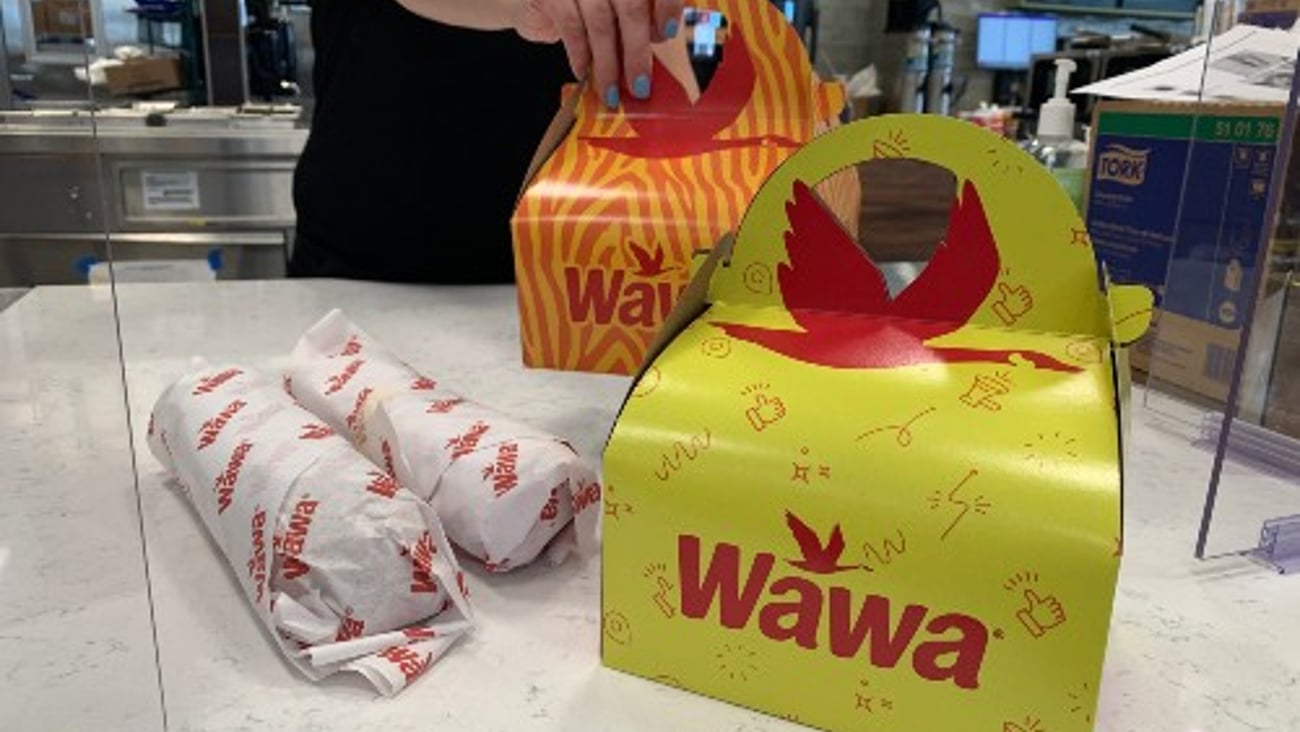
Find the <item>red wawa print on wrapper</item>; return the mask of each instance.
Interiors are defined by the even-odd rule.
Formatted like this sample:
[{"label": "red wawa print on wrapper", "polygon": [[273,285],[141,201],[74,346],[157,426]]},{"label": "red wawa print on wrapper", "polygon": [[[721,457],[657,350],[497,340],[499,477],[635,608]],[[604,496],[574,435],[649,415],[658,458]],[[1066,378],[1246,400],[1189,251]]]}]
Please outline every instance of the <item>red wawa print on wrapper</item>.
[{"label": "red wawa print on wrapper", "polygon": [[985,622],[960,612],[939,612],[918,603],[902,603],[881,595],[857,596],[852,588],[829,584],[837,574],[854,568],[838,564],[844,543],[841,527],[836,523],[825,542],[807,522],[787,510],[785,520],[801,556],[784,561],[796,574],[781,574],[776,555],[770,551],[747,554],[739,545],[722,542],[707,548],[699,536],[684,534],[677,537],[681,614],[690,621],[717,623],[728,629],[744,629],[755,623],[762,635],[774,642],[792,642],[809,652],[826,653],[881,669],[896,669],[905,662],[919,678],[968,690],[978,689],[990,633]]},{"label": "red wawa print on wrapper", "polygon": [[200,429],[197,450],[202,450],[215,444],[221,433],[233,418],[248,405],[243,399],[236,399],[229,404],[216,416],[204,422]]},{"label": "red wawa print on wrapper", "polygon": [[202,377],[191,393],[194,396],[206,395],[212,393],[228,382],[244,373],[240,368],[230,368],[212,376]]},{"label": "red wawa print on wrapper", "polygon": [[275,540],[283,554],[282,565],[282,573],[285,580],[293,580],[305,575],[310,569],[306,562],[300,556],[304,549],[309,535],[313,517],[319,502],[305,495],[295,506],[285,535]]},{"label": "red wawa print on wrapper", "polygon": [[390,662],[402,672],[408,684],[412,682],[426,671],[430,665],[432,660],[431,654],[417,652],[406,646],[393,646],[377,654],[381,658]]},{"label": "red wawa print on wrapper", "polygon": [[686,157],[729,149],[744,148],[767,144],[788,148],[798,147],[798,142],[782,136],[748,137],[717,139],[718,134],[733,124],[753,94],[756,78],[751,52],[739,27],[729,26],[730,38],[724,42],[721,59],[712,78],[701,90],[699,98],[692,102],[683,84],[656,58],[652,65],[652,85],[656,93],[645,101],[631,97],[622,102],[625,119],[637,135],[633,137],[608,137],[585,135],[578,138],[593,146],[633,157],[656,159]]},{"label": "red wawa print on wrapper", "polygon": [[218,506],[218,514],[222,514],[232,505],[235,488],[239,478],[240,472],[253,446],[251,442],[244,440],[234,448],[226,467],[215,481],[214,490],[217,494]]},{"label": "red wawa print on wrapper", "polygon": [[978,362],[1012,364],[1017,356],[1043,369],[1072,373],[1082,370],[1046,354],[1022,349],[1006,350],[929,346],[926,342],[960,329],[981,306],[995,285],[1001,268],[997,247],[975,185],[966,181],[951,214],[947,237],[918,278],[895,298],[891,298],[884,278],[874,263],[802,182],[795,182],[793,199],[786,207],[790,227],[784,236],[789,263],[777,266],[783,302],[802,330],[780,330],[737,324],[711,322],[730,336],[799,361],[832,368],[875,369],[937,363]]}]

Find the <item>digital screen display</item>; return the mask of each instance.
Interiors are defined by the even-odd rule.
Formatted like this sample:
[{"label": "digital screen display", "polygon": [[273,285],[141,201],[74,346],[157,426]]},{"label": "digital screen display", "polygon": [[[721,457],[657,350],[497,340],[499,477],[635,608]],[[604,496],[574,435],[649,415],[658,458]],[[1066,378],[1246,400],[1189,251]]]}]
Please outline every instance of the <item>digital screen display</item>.
[{"label": "digital screen display", "polygon": [[724,36],[728,25],[723,13],[713,10],[703,10],[687,6],[684,11],[683,19],[687,34],[688,51],[693,59],[704,60],[715,58],[718,54],[720,44],[725,40]]},{"label": "digital screen display", "polygon": [[1041,16],[982,14],[978,17],[977,36],[977,66],[984,69],[1007,70],[1024,70],[1029,69],[1033,55],[1050,54],[1056,50],[1058,23],[1056,18]]}]

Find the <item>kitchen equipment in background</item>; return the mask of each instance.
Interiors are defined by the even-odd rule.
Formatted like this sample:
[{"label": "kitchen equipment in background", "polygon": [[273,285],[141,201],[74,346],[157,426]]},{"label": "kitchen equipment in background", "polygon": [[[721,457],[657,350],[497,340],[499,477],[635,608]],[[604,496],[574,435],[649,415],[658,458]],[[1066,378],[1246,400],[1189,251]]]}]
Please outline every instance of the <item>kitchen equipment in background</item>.
[{"label": "kitchen equipment in background", "polygon": [[249,22],[246,31],[246,41],[248,84],[249,95],[253,99],[271,101],[277,98],[296,97],[299,93],[296,30],[289,20],[285,9],[276,0],[249,0]]},{"label": "kitchen equipment in background", "polygon": [[954,79],[955,59],[959,42],[959,30],[945,23],[937,23],[932,26],[929,47],[929,71],[927,81],[926,112],[947,116],[951,115],[954,101]]},{"label": "kitchen equipment in background", "polygon": [[0,215],[0,287],[86,283],[85,261],[111,258],[116,262],[151,260],[203,260],[220,264],[213,268],[218,279],[282,278],[296,220],[292,199],[292,173],[308,132],[295,128],[296,110],[276,107],[257,113],[239,109],[103,110],[92,116],[86,111],[0,112]]},{"label": "kitchen equipment in background", "polygon": [[901,77],[900,104],[900,111],[904,113],[921,113],[925,111],[929,88],[931,31],[927,24],[913,30],[908,34],[904,67]]}]

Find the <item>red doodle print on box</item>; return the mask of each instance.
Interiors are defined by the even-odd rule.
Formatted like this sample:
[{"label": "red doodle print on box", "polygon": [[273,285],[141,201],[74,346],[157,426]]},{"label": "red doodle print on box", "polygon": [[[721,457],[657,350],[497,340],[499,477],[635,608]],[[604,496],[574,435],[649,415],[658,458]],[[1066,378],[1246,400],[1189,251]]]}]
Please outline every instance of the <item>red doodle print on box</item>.
[{"label": "red doodle print on box", "polygon": [[395,646],[384,650],[377,654],[381,658],[387,660],[399,669],[405,677],[408,684],[412,682],[426,671],[432,662],[432,655],[427,653],[421,654],[406,646]]},{"label": "red doodle print on box", "polygon": [[1013,384],[1009,373],[1004,371],[998,371],[991,376],[987,374],[977,375],[970,389],[960,397],[961,403],[973,409],[982,409],[993,412],[1001,411],[1002,405],[997,399],[1010,393]]},{"label": "red doodle print on box", "polygon": [[1072,232],[1071,245],[1081,246],[1085,248],[1091,247],[1091,242],[1089,234],[1086,228],[1072,228]]},{"label": "red doodle print on box", "polygon": [[466,400],[462,397],[454,397],[445,399],[431,401],[426,408],[426,413],[433,414],[445,414],[450,412],[459,405],[463,404]]},{"label": "red doodle print on box", "polygon": [[602,618],[603,631],[606,638],[620,645],[628,645],[632,640],[632,629],[629,621],[623,613],[616,611],[606,611]]},{"label": "red doodle print on box", "polygon": [[1027,452],[1025,457],[1028,462],[1035,464],[1040,470],[1044,470],[1054,465],[1079,459],[1079,454],[1075,451],[1077,440],[1058,431],[1050,433],[1037,433],[1036,437],[1023,445]]},{"label": "red doodle print on box", "polygon": [[307,494],[296,503],[287,530],[283,538],[279,540],[279,548],[283,554],[282,567],[282,574],[285,580],[293,580],[306,574],[309,570],[308,565],[301,558],[311,528],[313,516],[320,502],[311,499]]},{"label": "red doodle print on box", "polygon": [[1024,168],[1017,162],[1002,155],[1002,152],[996,148],[990,148],[985,151],[991,158],[990,164],[995,171],[1005,176],[1019,175],[1023,174]]},{"label": "red doodle print on box", "polygon": [[503,573],[509,570],[512,566],[510,560],[508,558],[498,561],[492,561],[485,559],[484,566],[485,570],[490,573]]},{"label": "red doodle print on box", "polygon": [[894,432],[896,444],[905,449],[913,444],[914,437],[912,426],[927,416],[935,412],[937,408],[932,406],[916,414],[902,424],[891,424],[870,430],[855,438],[859,441],[866,439],[883,432]]},{"label": "red doodle print on box", "polygon": [[489,425],[481,420],[474,423],[464,434],[448,439],[445,445],[446,448],[452,450],[451,459],[453,461],[473,453],[484,436],[490,429]]},{"label": "red doodle print on box", "polygon": [[267,572],[264,532],[266,521],[266,513],[264,508],[259,505],[255,508],[251,522],[251,554],[247,564],[248,575],[253,584],[256,604],[260,605],[263,600],[266,586]]},{"label": "red doodle print on box", "polygon": [[463,598],[469,601],[470,597],[470,590],[467,584],[464,573],[461,571],[456,572],[456,579],[458,588]]},{"label": "red doodle print on box", "polygon": [[981,515],[985,514],[992,508],[992,504],[987,501],[983,495],[979,495],[972,499],[967,499],[964,494],[964,490],[970,480],[979,475],[978,470],[972,468],[956,486],[947,492],[938,489],[928,498],[931,510],[937,510],[946,506],[951,506],[959,509],[945,530],[941,534],[941,541],[945,540],[962,520],[971,512]]},{"label": "red doodle print on box", "polygon": [[1067,619],[1063,604],[1053,595],[1041,593],[1037,585],[1039,578],[1038,572],[1026,571],[1016,574],[1004,583],[1003,588],[1009,592],[1022,594],[1024,605],[1016,610],[1016,618],[1033,639],[1041,638],[1050,631],[1065,624]]},{"label": "red doodle print on box", "polygon": [[327,377],[326,384],[325,396],[330,396],[342,390],[347,384],[359,371],[365,364],[365,359],[357,359],[348,363],[340,373]]},{"label": "red doodle print on box", "polygon": [[868,693],[870,685],[870,680],[862,680],[858,683],[861,690],[854,692],[854,710],[870,715],[878,712],[893,711],[893,700],[886,697],[874,696]]},{"label": "red doodle print on box", "polygon": [[633,397],[642,398],[648,396],[656,390],[662,380],[662,374],[658,367],[651,366],[644,374],[634,387],[631,394]]},{"label": "red doodle print on box", "polygon": [[660,465],[655,471],[656,478],[662,482],[666,482],[671,477],[682,469],[687,463],[695,461],[699,456],[711,446],[711,430],[707,427],[703,427],[700,432],[691,435],[687,441],[678,440],[673,443],[671,450],[661,454]]},{"label": "red doodle print on box", "polygon": [[[805,463],[798,460],[792,461],[793,472],[789,482],[801,482],[805,484],[811,484],[812,469],[816,467],[816,477],[825,480],[830,480],[832,469],[830,465],[824,464]],[[809,458],[810,451],[808,447],[802,447],[799,454],[804,458]]]},{"label": "red doodle print on box", "polygon": [[878,543],[864,542],[862,548],[865,558],[862,568],[871,574],[881,568],[891,566],[897,558],[905,554],[907,546],[906,537],[902,529],[897,529],[894,537],[886,537]]},{"label": "red doodle print on box", "polygon": [[781,397],[769,396],[770,384],[754,384],[745,388],[740,395],[753,398],[745,412],[745,416],[752,429],[757,432],[761,432],[782,420],[786,415],[786,407]]},{"label": "red doodle print on box", "polygon": [[648,579],[654,580],[654,593],[650,596],[653,602],[665,618],[672,619],[677,615],[677,610],[672,601],[672,593],[677,587],[667,577],[667,566],[662,563],[651,563],[642,574]]},{"label": "red doodle print on box", "polygon": [[1022,722],[1016,721],[1006,721],[1003,725],[1003,732],[1048,732],[1043,726],[1040,719],[1030,716],[1026,716]]},{"label": "red doodle print on box", "polygon": [[519,453],[519,446],[517,442],[511,441],[498,445],[496,461],[484,467],[482,474],[483,480],[492,482],[494,497],[500,499],[518,485],[517,465]]},{"label": "red doodle print on box", "polygon": [[223,385],[231,380],[244,373],[240,368],[230,368],[212,376],[202,377],[191,393],[195,396],[210,394],[218,389]]},{"label": "red doodle print on box", "polygon": [[214,489],[217,495],[218,507],[218,514],[222,514],[232,505],[235,488],[239,478],[240,472],[253,446],[251,442],[244,440],[235,447],[224,470],[216,479]]},{"label": "red doodle print on box", "polygon": [[607,484],[604,488],[605,498],[604,502],[605,506],[604,511],[604,515],[609,518],[614,520],[618,520],[624,515],[629,515],[634,513],[634,509],[632,505],[626,502],[620,502],[614,496],[616,491],[614,486]]},{"label": "red doodle print on box", "polygon": [[203,450],[216,442],[222,431],[233,418],[237,414],[248,405],[243,399],[236,399],[226,406],[214,417],[204,422],[199,431],[199,439],[196,449]]},{"label": "red doodle print on box", "polygon": [[1069,711],[1073,714],[1083,717],[1085,723],[1091,725],[1094,720],[1090,711],[1093,704],[1093,695],[1089,683],[1085,682],[1081,686],[1080,690],[1076,692],[1072,691],[1067,694],[1070,701],[1070,706]]},{"label": "red doodle print on box", "polygon": [[1005,282],[999,282],[997,286],[998,292],[998,299],[992,306],[993,313],[1007,326],[1013,325],[1034,309],[1034,301],[1031,291],[1024,285],[1011,286]]},{"label": "red doodle print on box", "polygon": [[755,262],[748,265],[742,274],[742,281],[747,290],[755,294],[765,295],[773,292],[773,279],[771,267],[767,263]]},{"label": "red doodle print on box", "polygon": [[873,159],[909,158],[911,153],[910,142],[902,130],[894,130],[883,138],[872,142],[872,153]]},{"label": "red doodle print on box", "polygon": [[432,391],[437,389],[437,382],[431,378],[425,377],[417,377],[412,383],[410,387],[410,391]]},{"label": "red doodle print on box", "polygon": [[730,356],[732,349],[731,340],[724,336],[706,338],[700,345],[701,353],[707,357],[719,359],[724,359]]},{"label": "red doodle print on box", "polygon": [[367,491],[389,499],[394,498],[399,488],[397,480],[390,474],[377,471],[368,471],[367,476],[371,478],[370,482],[365,486]]},{"label": "red doodle print on box", "polygon": [[757,653],[747,647],[739,644],[723,644],[715,654],[715,658],[717,662],[717,670],[732,680],[748,681],[751,676],[760,670],[755,662]]}]

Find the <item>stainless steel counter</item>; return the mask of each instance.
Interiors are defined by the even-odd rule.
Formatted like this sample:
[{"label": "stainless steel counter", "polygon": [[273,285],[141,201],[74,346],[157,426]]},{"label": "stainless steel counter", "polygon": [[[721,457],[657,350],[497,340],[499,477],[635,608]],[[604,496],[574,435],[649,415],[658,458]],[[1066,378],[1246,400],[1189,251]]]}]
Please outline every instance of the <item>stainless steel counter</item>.
[{"label": "stainless steel counter", "polygon": [[283,116],[238,114],[232,110],[199,109],[163,114],[167,126],[147,127],[145,112],[115,110],[94,114],[73,110],[54,113],[0,112],[0,286],[25,286],[83,281],[78,265],[89,257],[103,260],[111,252],[116,259],[164,259],[206,256],[209,249],[222,249],[222,278],[282,276],[295,224],[291,176],[308,133]]}]

